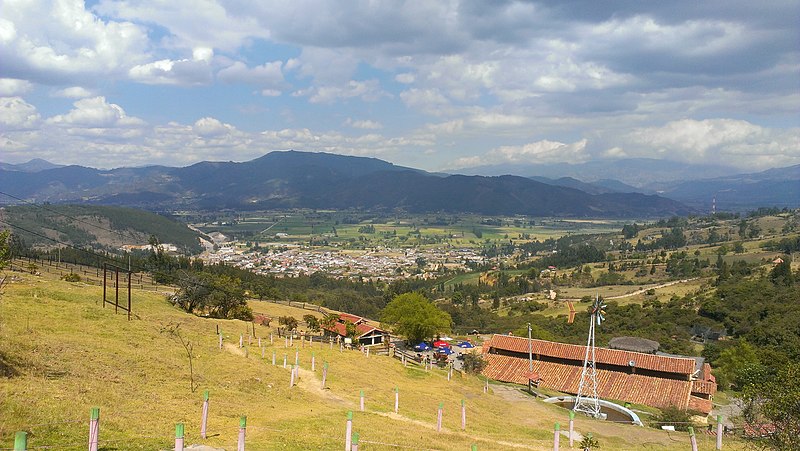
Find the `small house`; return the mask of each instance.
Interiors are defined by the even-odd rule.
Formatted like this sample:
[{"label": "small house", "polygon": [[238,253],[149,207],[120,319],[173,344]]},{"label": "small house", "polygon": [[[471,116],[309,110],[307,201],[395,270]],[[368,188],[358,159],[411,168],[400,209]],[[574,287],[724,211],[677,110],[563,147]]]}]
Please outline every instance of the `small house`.
[{"label": "small house", "polygon": [[377,327],[369,325],[365,318],[345,313],[340,313],[336,323],[331,327],[323,327],[328,335],[343,337],[347,337],[347,324],[350,323],[355,326],[356,333],[353,339],[356,344],[367,346],[381,344],[388,339],[389,333]]}]

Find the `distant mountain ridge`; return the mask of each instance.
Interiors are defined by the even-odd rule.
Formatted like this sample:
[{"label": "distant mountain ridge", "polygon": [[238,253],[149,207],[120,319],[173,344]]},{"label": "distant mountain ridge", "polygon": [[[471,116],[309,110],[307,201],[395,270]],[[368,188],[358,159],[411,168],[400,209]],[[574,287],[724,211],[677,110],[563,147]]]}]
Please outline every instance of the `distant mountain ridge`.
[{"label": "distant mountain ridge", "polygon": [[[568,177],[554,180],[541,177],[537,180],[510,175],[496,177],[436,174],[397,165],[378,159],[296,151],[279,151],[245,162],[203,162],[180,168],[157,166],[101,170],[75,165],[50,168],[34,172],[0,169],[0,190],[31,201],[61,203],[73,202],[128,206],[154,210],[199,209],[208,210],[228,208],[235,209],[330,208],[399,209],[411,212],[468,212],[481,214],[583,217],[646,217],[694,214],[694,209],[674,200],[607,178],[591,183]],[[774,177],[779,180],[782,174],[776,171]]]}]

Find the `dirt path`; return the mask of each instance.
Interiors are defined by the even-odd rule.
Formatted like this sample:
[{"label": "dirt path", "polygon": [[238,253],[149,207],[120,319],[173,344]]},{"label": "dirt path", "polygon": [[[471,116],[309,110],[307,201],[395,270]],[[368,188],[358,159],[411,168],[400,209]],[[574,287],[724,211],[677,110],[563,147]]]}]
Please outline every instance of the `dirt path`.
[{"label": "dirt path", "polygon": [[[642,294],[651,289],[659,289],[682,283],[692,282],[691,281],[697,280],[700,278],[691,278],[689,279],[685,279],[673,281],[657,285],[647,287],[637,290],[633,292],[620,295],[604,297],[604,299],[609,300],[620,299],[637,295]],[[579,298],[564,298],[561,300],[568,301],[579,301]]]}]

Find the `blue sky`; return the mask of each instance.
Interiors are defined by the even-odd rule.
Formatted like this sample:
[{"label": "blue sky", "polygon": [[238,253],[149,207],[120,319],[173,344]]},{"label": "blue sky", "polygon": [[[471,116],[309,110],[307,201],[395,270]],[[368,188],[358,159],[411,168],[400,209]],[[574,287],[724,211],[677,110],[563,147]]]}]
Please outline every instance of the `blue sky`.
[{"label": "blue sky", "polygon": [[499,1],[373,2],[169,0],[0,1],[0,161],[17,163],[38,157],[58,163],[108,168],[157,164],[181,166],[205,160],[247,161],[270,151],[292,149],[374,157],[432,171],[498,164],[577,163],[600,159],[643,157],[688,162],[732,165],[747,171],[800,164],[800,1],[757,2],[732,0],[653,2],[605,1]]}]

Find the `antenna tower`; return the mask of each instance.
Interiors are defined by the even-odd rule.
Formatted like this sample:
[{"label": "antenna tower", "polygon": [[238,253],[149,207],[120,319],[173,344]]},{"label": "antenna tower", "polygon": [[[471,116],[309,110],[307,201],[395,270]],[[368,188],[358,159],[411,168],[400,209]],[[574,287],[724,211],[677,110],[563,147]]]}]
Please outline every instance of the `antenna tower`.
[{"label": "antenna tower", "polygon": [[581,377],[573,411],[580,412],[592,417],[597,418],[601,416],[597,387],[596,357],[595,346],[595,327],[600,325],[605,319],[605,313],[604,308],[607,306],[601,302],[597,294],[596,299],[593,304],[591,309],[589,331],[584,361]]}]

